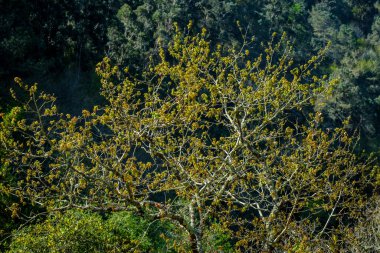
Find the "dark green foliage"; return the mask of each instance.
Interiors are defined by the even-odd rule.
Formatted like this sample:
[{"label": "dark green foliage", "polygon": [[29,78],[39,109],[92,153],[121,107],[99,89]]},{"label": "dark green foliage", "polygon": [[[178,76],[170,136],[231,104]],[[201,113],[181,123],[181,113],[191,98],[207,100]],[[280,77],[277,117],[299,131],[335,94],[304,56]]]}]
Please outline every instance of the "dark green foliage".
[{"label": "dark green foliage", "polygon": [[327,1],[322,1],[313,6],[310,13],[309,22],[313,29],[313,34],[312,45],[316,48],[320,48],[326,46],[328,42],[334,40],[340,26],[340,22],[338,18],[332,13],[332,9],[331,2]]},{"label": "dark green foliage", "polygon": [[126,1],[116,14],[117,22],[108,28],[108,53],[110,57],[118,63],[139,68],[145,64],[147,56],[153,53],[157,53],[157,42],[165,47],[172,37],[174,30],[174,22],[178,23],[181,27],[185,27],[191,20],[198,31],[205,26],[210,32],[215,42],[222,42],[230,45],[234,40],[241,39],[241,35],[238,31],[236,22],[239,18],[238,14],[241,9],[246,8],[247,2],[243,1],[236,1],[232,0],[228,1],[203,0],[191,1],[180,0],[170,1],[156,0],[144,1]]},{"label": "dark green foliage", "polygon": [[[66,107],[70,107],[64,101],[66,97],[76,97],[79,101],[84,93],[84,89],[78,88],[89,84],[87,76],[93,73],[95,65],[104,55],[109,20],[113,19],[116,12],[119,7],[119,0],[84,1],[78,0],[38,0],[34,1],[18,0],[0,1],[0,97],[4,98],[0,103],[6,103],[9,96],[6,92],[10,86],[11,81],[17,75],[33,82],[40,81],[49,87],[49,91],[60,94],[60,87],[53,83],[59,83],[62,77],[67,79],[66,83],[71,86],[67,91],[74,90],[60,96],[59,102]],[[77,108],[73,104],[70,108]],[[46,83],[51,80],[50,84]]]},{"label": "dark green foliage", "polygon": [[378,24],[379,16],[377,16],[372,27],[372,31],[366,38],[358,39],[354,48],[344,54],[342,59],[337,67],[333,68],[332,77],[340,79],[338,85],[334,92],[333,97],[328,100],[324,109],[332,120],[337,124],[346,118],[351,116],[353,124],[352,129],[359,128],[362,134],[362,144],[367,148],[375,150],[380,146],[378,139],[380,135],[380,69],[380,50]]}]

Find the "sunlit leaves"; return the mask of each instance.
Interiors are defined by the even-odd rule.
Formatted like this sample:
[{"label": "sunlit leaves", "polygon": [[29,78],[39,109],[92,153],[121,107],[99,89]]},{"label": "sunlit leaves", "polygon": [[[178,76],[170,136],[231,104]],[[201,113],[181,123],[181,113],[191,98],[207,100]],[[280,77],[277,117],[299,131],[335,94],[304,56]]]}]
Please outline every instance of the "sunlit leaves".
[{"label": "sunlit leaves", "polygon": [[58,113],[52,97],[38,96],[34,87],[23,86],[32,97],[23,106],[28,119],[19,124],[15,121],[11,127],[2,121],[1,130],[5,133],[19,133],[24,138],[9,148],[3,139],[1,143],[7,152],[7,161],[25,181],[20,181],[17,194],[49,210],[75,208],[109,211],[132,210],[151,219],[167,219],[189,234],[189,243],[192,250],[202,251],[208,224],[216,219],[241,249],[255,251],[276,249],[289,250],[295,248],[311,251],[320,243],[335,245],[335,241],[329,239],[335,228],[345,225],[344,219],[355,218],[365,197],[360,194],[370,175],[369,161],[356,157],[352,152],[355,142],[343,129],[325,130],[321,128],[322,113],[309,113],[316,99],[329,92],[331,84],[324,77],[320,78],[312,73],[323,58],[323,50],[304,64],[295,67],[291,56],[292,48],[285,35],[273,38],[267,45],[263,55],[252,58],[248,52],[251,42],[244,43],[241,48],[232,48],[225,54],[219,48],[212,50],[204,32],[192,37],[177,32],[167,51],[161,48],[159,62],[153,62],[139,80],[113,66],[107,57],[97,65],[97,73],[101,76],[102,94],[108,102],[104,108],[96,107],[92,111],[84,110],[80,116],[66,116]]}]

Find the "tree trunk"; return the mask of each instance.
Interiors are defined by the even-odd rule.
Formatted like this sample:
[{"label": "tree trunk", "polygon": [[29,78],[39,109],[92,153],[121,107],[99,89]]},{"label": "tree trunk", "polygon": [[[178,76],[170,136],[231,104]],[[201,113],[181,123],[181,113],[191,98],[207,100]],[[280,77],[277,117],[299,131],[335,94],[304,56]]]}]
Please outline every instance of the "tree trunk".
[{"label": "tree trunk", "polygon": [[203,253],[202,245],[201,242],[202,236],[200,232],[200,229],[197,229],[198,225],[200,225],[195,214],[194,209],[194,202],[191,202],[189,206],[190,221],[191,229],[193,231],[189,231],[190,233],[190,238],[191,248],[193,253]]},{"label": "tree trunk", "polygon": [[191,251],[194,253],[201,253],[201,252],[200,250],[199,252],[197,239],[194,233],[191,233],[190,235]]}]

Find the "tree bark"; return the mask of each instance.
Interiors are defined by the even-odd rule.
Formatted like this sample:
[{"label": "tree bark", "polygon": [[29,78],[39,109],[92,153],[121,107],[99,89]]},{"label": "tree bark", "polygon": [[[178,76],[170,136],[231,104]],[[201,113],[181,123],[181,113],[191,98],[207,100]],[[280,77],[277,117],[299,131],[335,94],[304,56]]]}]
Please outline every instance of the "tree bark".
[{"label": "tree bark", "polygon": [[201,242],[202,236],[199,229],[197,229],[197,226],[200,225],[195,214],[194,209],[194,201],[192,201],[189,206],[190,222],[191,230],[193,231],[189,231],[190,233],[190,240],[192,251],[194,253],[203,253],[202,245]]}]

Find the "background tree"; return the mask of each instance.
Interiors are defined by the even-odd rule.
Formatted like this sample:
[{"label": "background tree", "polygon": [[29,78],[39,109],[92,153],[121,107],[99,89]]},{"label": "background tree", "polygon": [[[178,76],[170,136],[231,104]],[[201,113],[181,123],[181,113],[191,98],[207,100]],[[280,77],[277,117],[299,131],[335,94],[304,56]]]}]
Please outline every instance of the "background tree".
[{"label": "background tree", "polygon": [[[339,83],[332,97],[323,99],[326,104],[323,108],[335,126],[345,118],[352,117],[352,128],[360,128],[362,133],[363,147],[372,150],[377,150],[379,144],[377,140],[379,133],[378,126],[380,122],[379,117],[379,98],[380,94],[379,83],[379,40],[379,17],[377,14],[372,25],[371,31],[366,38],[353,38],[352,50],[340,55],[341,61],[332,68],[332,78],[339,78]],[[341,47],[342,51],[348,46]]]},{"label": "background tree", "polygon": [[[9,95],[6,93],[14,76],[21,76],[32,82],[41,81],[45,84],[44,89],[60,95],[59,104],[65,106],[66,111],[73,111],[72,108],[78,107],[78,102],[71,98],[85,98],[91,95],[91,99],[95,98],[96,94],[91,93],[91,84],[94,85],[93,69],[96,63],[101,60],[104,54],[108,24],[119,7],[118,0],[91,1],[79,1],[75,0],[51,1],[40,0],[36,1],[0,1],[0,17],[1,21],[0,30],[1,37],[0,42],[0,79],[2,87],[0,96],[5,100],[1,102],[7,103]],[[55,85],[47,85],[51,82]]]}]

